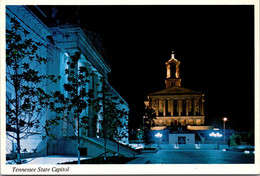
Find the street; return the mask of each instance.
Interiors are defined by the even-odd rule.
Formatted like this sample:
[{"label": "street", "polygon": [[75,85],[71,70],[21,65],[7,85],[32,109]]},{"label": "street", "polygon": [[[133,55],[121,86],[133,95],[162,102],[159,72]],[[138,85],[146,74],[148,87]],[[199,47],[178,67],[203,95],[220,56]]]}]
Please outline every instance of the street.
[{"label": "street", "polygon": [[242,152],[233,151],[211,150],[183,150],[165,149],[161,149],[156,153],[150,153],[142,154],[139,156],[145,157],[146,163],[147,164],[244,164],[248,163],[253,164],[254,162],[254,154],[246,154]]}]

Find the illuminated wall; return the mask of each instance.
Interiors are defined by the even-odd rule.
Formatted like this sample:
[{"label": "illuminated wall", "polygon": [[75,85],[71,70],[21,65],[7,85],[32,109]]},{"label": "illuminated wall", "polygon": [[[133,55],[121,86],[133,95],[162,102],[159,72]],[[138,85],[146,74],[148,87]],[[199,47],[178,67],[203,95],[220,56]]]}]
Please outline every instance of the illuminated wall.
[{"label": "illuminated wall", "polygon": [[[95,92],[95,96],[99,96],[97,92],[101,91],[102,85],[101,78],[109,79],[108,78],[107,74],[111,71],[110,68],[82,30],[81,28],[69,25],[49,28],[34,14],[25,6],[7,6],[6,11],[6,22],[7,28],[10,28],[10,18],[15,17],[20,23],[22,27],[30,32],[29,37],[38,42],[43,43],[38,52],[39,56],[46,58],[50,60],[46,65],[38,68],[41,74],[49,74],[60,75],[61,77],[60,81],[56,84],[51,84],[46,87],[46,91],[53,91],[58,90],[63,92],[63,84],[68,81],[65,75],[65,68],[68,68],[67,61],[69,61],[71,56],[78,52],[80,53],[80,58],[78,62],[78,66],[86,66],[90,74],[89,78],[90,82],[86,86],[88,90],[92,88]],[[84,113],[90,117],[89,121],[90,125],[90,128],[81,130],[82,135],[88,137],[97,137],[97,133],[102,127],[99,122],[102,118],[101,114],[97,114],[98,117],[97,124],[91,124],[93,116],[96,114],[90,108]],[[33,137],[23,140],[21,148],[37,148],[44,151],[45,156],[47,154],[47,150],[54,152],[51,148],[53,144],[47,142],[43,142]],[[64,139],[69,136],[75,136],[75,130],[73,130],[71,125],[70,125],[64,121],[52,131],[56,135],[57,139]],[[41,125],[42,128],[43,126],[46,120],[55,117],[55,114],[46,109],[46,112],[42,114]],[[17,141],[12,141],[7,137],[7,153],[9,153]],[[126,108],[128,111],[128,105],[118,93],[110,86],[113,94],[119,97],[124,103],[122,108]],[[10,97],[14,96],[11,89],[7,89],[10,87],[7,82],[6,88],[7,86],[6,94]],[[128,143],[128,137],[124,138],[121,143]],[[126,127],[119,130],[121,130],[128,134],[128,129]],[[37,131],[40,136],[43,132],[43,129],[41,128]],[[124,125],[129,123],[124,120]],[[10,130],[9,133],[13,133]]]},{"label": "illuminated wall", "polygon": [[[26,37],[22,35],[22,40],[26,39],[32,39],[36,42],[41,42],[43,45],[37,50],[37,54],[42,57],[47,58],[51,58],[50,50],[52,45],[48,37],[52,33],[47,26],[43,23],[29,10],[24,6],[6,6],[6,28],[10,30],[11,24],[11,18],[15,18],[19,22],[23,29],[27,30],[30,34]],[[47,145],[47,141],[42,141],[41,136],[42,132],[42,128],[33,129],[32,127],[30,134],[36,134],[22,140],[21,141],[21,149],[22,151],[26,149],[27,152],[31,152],[37,148],[38,152],[44,155],[47,153],[46,149]],[[38,64],[32,62],[27,58],[25,58],[26,63],[27,62],[31,64],[29,65],[41,74],[46,74],[48,69],[46,65],[35,66]],[[6,150],[8,154],[17,147],[17,141],[7,136],[6,143]],[[7,101],[9,97],[10,98],[14,98],[15,94],[14,91],[14,87],[7,81],[6,86]],[[46,111],[42,111],[40,115],[39,122],[40,120],[41,128],[44,125],[47,115]],[[6,133],[16,136],[16,133],[9,129]],[[20,137],[25,136],[25,132],[21,132]],[[55,51],[51,52],[55,55],[56,53]],[[11,72],[10,68],[7,72]],[[7,118],[7,124],[8,122],[8,116]],[[46,90],[47,88],[42,87]]]}]

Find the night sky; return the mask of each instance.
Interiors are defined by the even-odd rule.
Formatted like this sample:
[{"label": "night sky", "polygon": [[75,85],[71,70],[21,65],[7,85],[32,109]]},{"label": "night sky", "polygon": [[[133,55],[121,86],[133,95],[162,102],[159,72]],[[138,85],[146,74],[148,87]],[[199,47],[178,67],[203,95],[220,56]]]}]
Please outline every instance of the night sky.
[{"label": "night sky", "polygon": [[67,7],[55,6],[58,10],[56,17],[72,23],[80,20],[80,24],[85,25],[87,30],[90,30],[100,34],[102,44],[105,51],[105,58],[108,62],[112,70],[109,76],[109,82],[128,103],[130,108],[130,115],[129,128],[138,128],[142,123],[142,119],[144,106],[143,101],[146,100],[147,94],[155,92],[165,88],[166,68],[164,63],[170,59],[172,49],[175,53],[175,58],[181,61],[180,70],[180,76],[182,79],[182,87],[191,89],[205,93],[205,119],[206,125],[222,126],[222,117],[228,117],[227,128],[231,128],[247,130],[254,128],[254,7],[249,5],[243,6],[199,6],[195,5],[185,6],[176,5],[168,6],[163,5],[159,6],[68,6]]}]

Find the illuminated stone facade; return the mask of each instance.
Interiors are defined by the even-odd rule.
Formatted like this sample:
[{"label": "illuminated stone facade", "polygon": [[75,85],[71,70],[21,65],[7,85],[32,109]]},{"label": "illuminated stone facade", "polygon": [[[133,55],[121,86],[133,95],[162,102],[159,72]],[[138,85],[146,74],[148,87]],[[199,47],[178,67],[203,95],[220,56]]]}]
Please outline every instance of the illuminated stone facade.
[{"label": "illuminated stone facade", "polygon": [[166,84],[166,89],[155,92],[148,95],[148,101],[145,102],[145,105],[152,109],[154,109],[156,113],[155,127],[151,128],[154,130],[161,130],[167,127],[177,126],[196,125],[203,125],[205,116],[204,115],[204,93],[181,87],[180,68],[180,62],[174,57],[173,53],[171,58],[166,64],[167,74],[165,82]]},{"label": "illuminated stone facade", "polygon": [[[49,60],[51,60],[45,65],[39,66],[37,71],[41,74],[53,74],[61,77],[57,84],[51,84],[45,87],[45,91],[51,91],[58,90],[62,92],[66,95],[63,88],[64,83],[69,82],[65,73],[65,69],[69,67],[67,63],[76,53],[79,53],[80,58],[77,63],[78,67],[85,66],[89,74],[89,81],[86,85],[86,91],[93,90],[95,98],[97,98],[98,94],[102,89],[102,77],[106,80],[111,95],[118,98],[118,102],[122,102],[119,109],[124,109],[128,112],[129,108],[127,103],[108,82],[108,74],[111,70],[109,66],[105,61],[101,54],[81,28],[74,25],[61,25],[54,27],[49,27],[45,25],[41,19],[32,12],[28,6],[6,6],[6,28],[11,29],[11,18],[15,18],[19,23],[21,27],[29,32],[28,38],[30,38],[34,41],[42,43],[37,52],[38,55]],[[40,120],[40,128],[34,130],[32,134],[27,138],[20,140],[22,152],[25,148],[29,153],[35,149],[37,149],[37,154],[38,156],[62,154],[67,155],[77,155],[77,148],[76,133],[72,126],[64,120],[56,127],[51,132],[55,134],[56,140],[46,138],[42,141],[43,128],[45,121],[56,117],[55,113],[48,110],[42,112]],[[89,128],[80,130],[83,143],[81,147],[84,148],[88,148],[88,155],[94,156],[103,152],[102,143],[101,144],[95,141],[95,139],[99,139],[98,133],[100,133],[102,126],[101,121],[104,119],[101,113],[95,114],[92,108],[88,108],[82,115],[85,115],[89,117]],[[119,133],[123,133],[126,135],[120,139],[113,138],[119,142],[119,143],[128,144],[128,115],[127,117],[120,119],[123,125],[117,128]],[[7,136],[6,141],[6,153],[8,154],[17,147],[16,140]],[[7,81],[6,86],[6,94],[7,98],[14,98],[14,91],[11,85]],[[14,131],[7,130],[7,134],[15,136]],[[97,115],[97,120],[93,121],[94,115]],[[8,124],[8,117],[6,117],[6,121]]]}]

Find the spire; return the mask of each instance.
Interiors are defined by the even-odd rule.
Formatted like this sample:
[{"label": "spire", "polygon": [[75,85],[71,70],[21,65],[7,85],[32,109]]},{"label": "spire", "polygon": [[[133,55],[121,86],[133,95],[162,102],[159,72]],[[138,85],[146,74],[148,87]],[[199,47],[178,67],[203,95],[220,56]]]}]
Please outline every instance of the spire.
[{"label": "spire", "polygon": [[172,51],[171,58],[167,63],[166,61],[166,68],[167,72],[166,79],[166,88],[175,87],[179,87],[181,86],[180,71],[180,61],[178,61],[178,60],[174,58],[174,51]]},{"label": "spire", "polygon": [[171,58],[174,59],[175,59],[174,56],[174,51],[172,51]]}]

